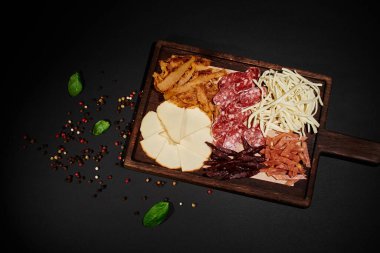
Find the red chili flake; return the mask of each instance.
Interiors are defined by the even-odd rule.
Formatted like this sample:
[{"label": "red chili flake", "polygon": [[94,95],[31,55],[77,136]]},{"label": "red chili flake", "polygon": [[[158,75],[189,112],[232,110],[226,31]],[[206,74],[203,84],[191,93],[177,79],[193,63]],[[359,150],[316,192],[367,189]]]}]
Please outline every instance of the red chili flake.
[{"label": "red chili flake", "polygon": [[80,178],[81,176],[79,172],[75,172],[74,175],[76,178]]},{"label": "red chili flake", "polygon": [[114,145],[117,146],[121,145],[120,144],[120,142],[119,141],[115,141]]},{"label": "red chili flake", "polygon": [[83,123],[87,123],[88,121],[86,118],[82,118],[81,120]]},{"label": "red chili flake", "polygon": [[214,192],[210,189],[208,189],[207,192],[208,195],[210,195]]},{"label": "red chili flake", "polygon": [[83,138],[80,138],[80,143],[82,144],[86,144],[87,142],[87,140]]},{"label": "red chili flake", "polygon": [[55,138],[59,138],[60,137],[60,133],[56,133],[55,136]]},{"label": "red chili flake", "polygon": [[117,157],[118,160],[122,160],[122,157],[120,156]]},{"label": "red chili flake", "polygon": [[124,181],[125,184],[127,184],[132,180],[129,178],[125,178]]},{"label": "red chili flake", "polygon": [[83,100],[82,102],[81,100],[79,103],[80,106],[83,106],[84,104]]},{"label": "red chili flake", "polygon": [[107,178],[108,179],[112,179],[112,175],[108,175]]}]

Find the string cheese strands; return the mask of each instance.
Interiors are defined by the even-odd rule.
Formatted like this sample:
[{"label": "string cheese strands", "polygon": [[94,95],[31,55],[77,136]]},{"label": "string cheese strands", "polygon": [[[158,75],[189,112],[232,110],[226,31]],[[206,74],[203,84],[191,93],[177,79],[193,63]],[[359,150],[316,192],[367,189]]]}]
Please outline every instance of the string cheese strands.
[{"label": "string cheese strands", "polygon": [[[313,118],[318,110],[318,104],[323,105],[319,88],[323,84],[317,83],[313,83],[297,73],[283,67],[282,72],[278,72],[271,69],[264,72],[257,82],[255,82],[258,87],[262,92],[262,98],[260,102],[252,106],[245,108],[244,111],[250,110],[253,112],[248,119],[248,127],[259,125],[261,130],[266,137],[271,130],[282,132],[295,132],[302,136],[311,130],[316,134],[319,123]],[[307,128],[305,132],[305,127]]]}]

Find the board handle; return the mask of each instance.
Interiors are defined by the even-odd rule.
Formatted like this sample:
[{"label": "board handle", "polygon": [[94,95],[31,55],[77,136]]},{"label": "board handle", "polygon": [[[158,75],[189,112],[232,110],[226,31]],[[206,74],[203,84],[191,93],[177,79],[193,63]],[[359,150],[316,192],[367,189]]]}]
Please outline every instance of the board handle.
[{"label": "board handle", "polygon": [[335,132],[324,129],[320,129],[318,133],[318,147],[321,153],[325,153],[334,155],[345,158],[358,160],[363,161],[377,165],[380,164],[380,143],[367,140]]}]

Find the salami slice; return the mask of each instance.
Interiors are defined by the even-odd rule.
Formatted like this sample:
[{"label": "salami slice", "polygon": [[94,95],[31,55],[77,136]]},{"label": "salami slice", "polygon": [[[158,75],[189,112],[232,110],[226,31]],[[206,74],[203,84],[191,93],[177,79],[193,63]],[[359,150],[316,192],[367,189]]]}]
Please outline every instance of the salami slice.
[{"label": "salami slice", "polygon": [[214,103],[222,108],[225,108],[229,103],[233,101],[237,98],[237,94],[234,90],[232,85],[230,86],[226,86],[222,89],[214,96],[213,101]]},{"label": "salami slice", "polygon": [[231,121],[226,117],[222,115],[220,115],[215,121],[212,125],[212,134],[215,140],[216,139],[220,139],[221,137],[225,137],[226,133],[230,131],[233,127],[234,126],[234,122]]},{"label": "salami slice", "polygon": [[229,132],[227,134],[224,140],[223,147],[226,148],[239,152],[243,150],[244,148],[242,142],[242,138],[244,131],[244,127],[246,126],[242,125],[243,127],[239,126],[236,127]]},{"label": "salami slice", "polygon": [[234,114],[227,114],[226,117],[228,120],[229,121],[233,122],[234,126],[235,125],[243,124],[247,118],[248,118],[251,113],[251,111],[247,111],[243,112],[240,109],[240,111]]},{"label": "salami slice", "polygon": [[236,93],[238,93],[249,89],[252,88],[253,84],[252,79],[249,78],[247,74],[243,73],[245,74],[244,78],[242,78],[237,82],[234,83],[234,89]]},{"label": "salami slice", "polygon": [[218,86],[220,90],[223,89],[224,89],[224,88],[227,84],[231,84],[230,83],[228,79],[228,75],[225,76],[224,76],[219,80],[218,85]]},{"label": "salami slice", "polygon": [[245,108],[246,107],[251,106],[255,104],[261,100],[261,93],[260,89],[256,87],[252,87],[251,89],[244,91],[239,94],[239,100],[241,107]]},{"label": "salami slice", "polygon": [[258,126],[251,128],[244,131],[243,136],[250,146],[254,147],[258,147],[264,145],[265,145],[265,139],[262,133],[262,132]]},{"label": "salami slice", "polygon": [[241,112],[243,108],[240,105],[239,101],[236,98],[235,101],[234,101],[230,103],[225,107],[224,112],[227,114],[237,114]]},{"label": "salami slice", "polygon": [[260,76],[260,69],[256,67],[250,67],[246,72],[250,79],[253,80],[258,80]]}]

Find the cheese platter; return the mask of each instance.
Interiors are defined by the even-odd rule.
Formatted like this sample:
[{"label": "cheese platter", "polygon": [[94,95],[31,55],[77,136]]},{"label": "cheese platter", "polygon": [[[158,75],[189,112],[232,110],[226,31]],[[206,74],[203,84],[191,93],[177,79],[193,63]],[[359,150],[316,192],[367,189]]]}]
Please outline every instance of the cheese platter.
[{"label": "cheese platter", "polygon": [[331,89],[332,79],[324,75],[232,55],[165,41],[158,41],[154,47],[142,92],[142,96],[135,112],[133,126],[124,161],[124,166],[130,169],[257,198],[300,207],[309,207],[311,203],[320,154],[327,153],[337,156],[361,160],[375,164],[380,164],[380,144],[330,131],[326,129],[326,120]]}]

